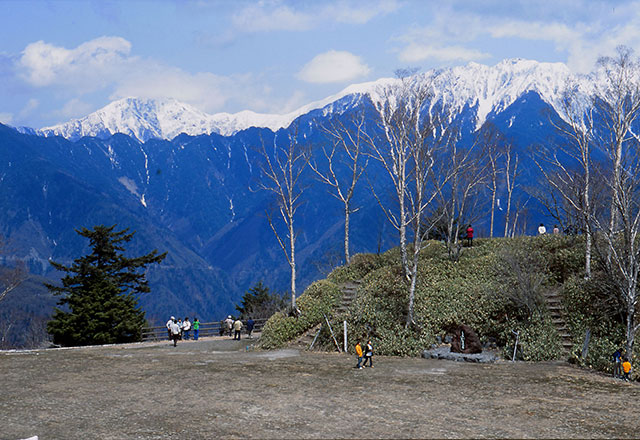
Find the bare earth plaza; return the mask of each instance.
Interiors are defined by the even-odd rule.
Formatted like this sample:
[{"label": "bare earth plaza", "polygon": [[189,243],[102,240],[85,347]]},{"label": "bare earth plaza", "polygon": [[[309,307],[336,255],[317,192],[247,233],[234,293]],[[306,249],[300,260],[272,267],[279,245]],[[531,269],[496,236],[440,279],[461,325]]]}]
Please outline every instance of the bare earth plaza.
[{"label": "bare earth plaza", "polygon": [[5,439],[101,439],[316,438],[498,438],[631,438],[639,436],[640,387],[596,372],[583,370],[565,363],[534,363],[501,361],[490,365],[416,358],[376,357],[374,368],[354,369],[355,357],[346,354],[312,353],[290,349],[268,351],[254,350],[247,340],[208,338],[200,341],[180,342],[175,349],[168,341],[114,346],[0,353],[0,366],[4,389],[0,396],[0,438]]}]

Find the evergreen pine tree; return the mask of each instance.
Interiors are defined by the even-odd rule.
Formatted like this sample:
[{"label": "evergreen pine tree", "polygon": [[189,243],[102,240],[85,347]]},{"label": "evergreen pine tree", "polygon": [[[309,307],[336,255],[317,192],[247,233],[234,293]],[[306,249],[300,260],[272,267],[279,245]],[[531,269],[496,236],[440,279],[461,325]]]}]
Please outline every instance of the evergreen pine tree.
[{"label": "evergreen pine tree", "polygon": [[66,273],[62,280],[62,287],[44,283],[53,294],[61,296],[58,306],[67,306],[68,311],[56,308],[52,319],[47,326],[47,330],[53,337],[53,342],[65,346],[131,342],[141,340],[142,329],[145,324],[144,312],[138,308],[137,294],[150,291],[144,272],[145,267],[154,263],[160,263],[166,256],[166,252],[159,255],[157,249],[148,254],[134,258],[128,258],[123,255],[125,249],[123,245],[131,240],[136,232],[129,233],[128,228],[120,231],[114,231],[116,225],[110,226],[98,225],[91,230],[84,228],[75,231],[90,241],[91,253],[75,260],[70,267],[51,261],[56,269]]},{"label": "evergreen pine tree", "polygon": [[269,288],[260,281],[244,294],[240,304],[235,307],[242,317],[246,318],[251,317],[255,319],[264,319],[268,318],[275,313],[286,308],[288,304],[284,296],[277,293],[271,293]]}]

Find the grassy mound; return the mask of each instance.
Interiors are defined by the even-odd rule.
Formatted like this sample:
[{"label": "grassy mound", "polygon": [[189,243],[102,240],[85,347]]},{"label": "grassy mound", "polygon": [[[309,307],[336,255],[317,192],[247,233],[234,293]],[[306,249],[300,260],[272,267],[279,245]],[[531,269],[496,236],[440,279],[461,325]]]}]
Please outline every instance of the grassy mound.
[{"label": "grassy mound", "polygon": [[[450,261],[443,244],[430,241],[421,254],[414,312],[415,325],[405,327],[408,299],[408,285],[402,274],[399,249],[393,249],[381,255],[361,254],[354,256],[350,265],[336,268],[325,280],[313,284],[297,299],[302,316],[295,318],[277,314],[270,319],[263,332],[263,347],[270,348],[281,346],[323,320],[323,312],[328,315],[334,328],[341,328],[343,319],[348,323],[350,345],[372,339],[377,354],[414,356],[443,337],[450,324],[467,324],[477,331],[483,342],[496,343],[510,358],[513,352],[514,331],[520,332],[518,358],[534,361],[557,359],[564,356],[558,334],[552,322],[543,298],[544,293],[550,291],[561,292],[566,319],[575,343],[571,356],[573,360],[583,365],[607,371],[610,367],[610,354],[622,343],[624,334],[622,322],[615,312],[597,304],[610,298],[612,290],[598,273],[589,281],[583,280],[584,243],[581,236],[560,236],[548,235],[540,237],[521,237],[510,239],[477,239],[473,247],[465,249],[459,261]],[[358,295],[346,314],[338,316],[335,310],[341,299],[340,285],[350,281],[361,281]],[[592,334],[588,357],[584,359],[580,356],[585,332],[588,327]],[[333,346],[329,334],[322,332],[318,343]]]}]

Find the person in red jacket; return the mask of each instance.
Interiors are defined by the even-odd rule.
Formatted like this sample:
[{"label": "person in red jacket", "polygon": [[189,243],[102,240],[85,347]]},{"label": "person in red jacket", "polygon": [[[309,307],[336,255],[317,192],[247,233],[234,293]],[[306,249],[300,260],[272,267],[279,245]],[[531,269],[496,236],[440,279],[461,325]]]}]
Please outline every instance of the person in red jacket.
[{"label": "person in red jacket", "polygon": [[473,236],[474,231],[471,225],[470,223],[466,231],[466,233],[467,244],[470,248],[472,246]]}]

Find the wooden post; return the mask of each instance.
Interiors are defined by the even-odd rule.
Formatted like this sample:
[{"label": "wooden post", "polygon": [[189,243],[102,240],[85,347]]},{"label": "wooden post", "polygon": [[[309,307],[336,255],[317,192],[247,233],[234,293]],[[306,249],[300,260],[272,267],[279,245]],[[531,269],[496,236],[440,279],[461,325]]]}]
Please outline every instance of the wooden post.
[{"label": "wooden post", "polygon": [[347,322],[345,319],[343,322],[344,344],[344,352],[347,353],[348,351],[347,332]]},{"label": "wooden post", "polygon": [[320,325],[320,327],[316,333],[316,334],[309,348],[309,350],[312,350],[313,347],[322,329],[322,325]]},{"label": "wooden post", "polygon": [[324,317],[329,329],[333,340],[338,352],[342,352],[341,351],[339,344],[338,344],[333,331],[332,330],[331,326],[327,317],[326,314],[323,314]]},{"label": "wooden post", "polygon": [[515,334],[516,338],[514,346],[514,350],[513,354],[512,361],[515,361],[516,355],[517,347],[519,340],[519,331],[517,332],[512,330],[512,333]]}]

